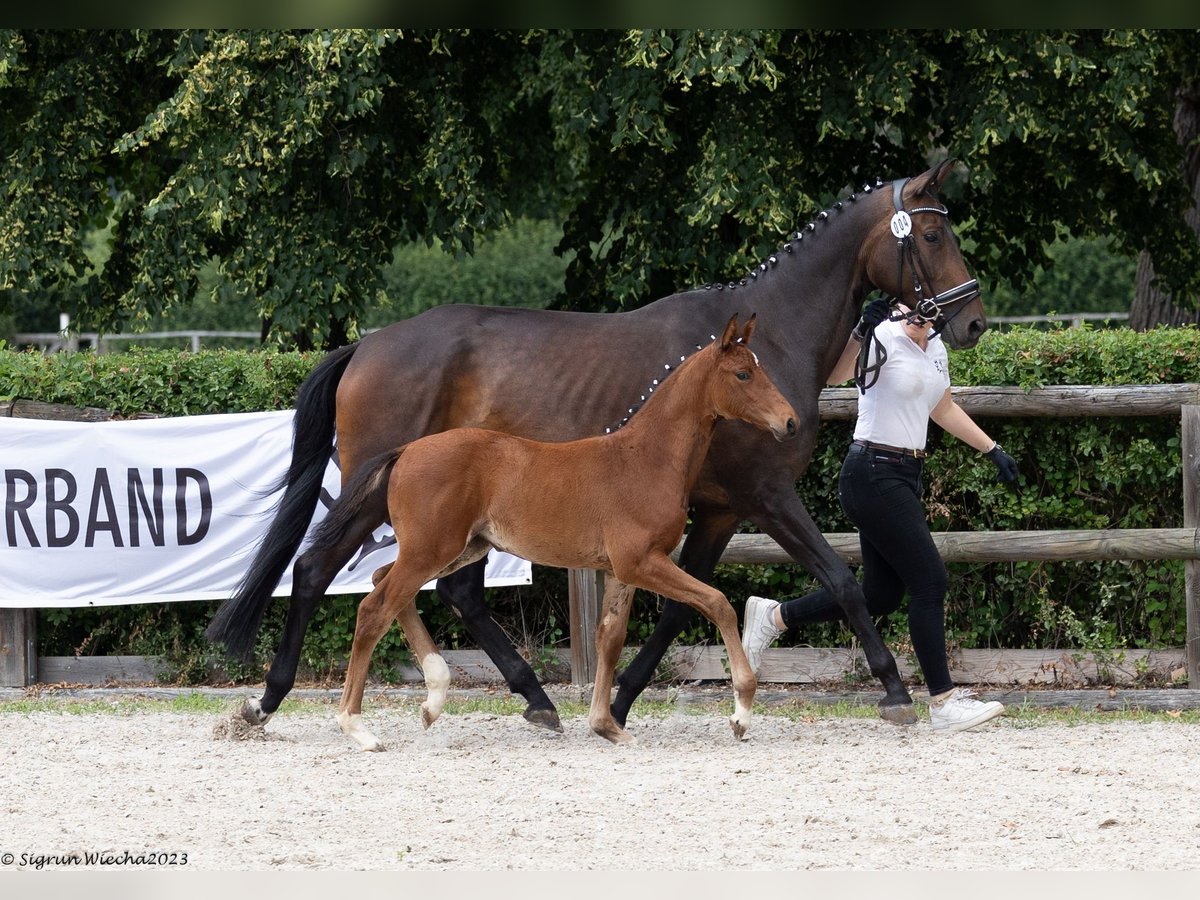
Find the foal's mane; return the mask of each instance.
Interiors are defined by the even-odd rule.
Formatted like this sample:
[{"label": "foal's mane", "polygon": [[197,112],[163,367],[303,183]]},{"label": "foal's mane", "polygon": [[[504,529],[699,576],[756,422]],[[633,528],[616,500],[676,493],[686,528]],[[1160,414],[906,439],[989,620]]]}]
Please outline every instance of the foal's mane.
[{"label": "foal's mane", "polygon": [[[792,255],[802,246],[806,235],[812,235],[820,224],[830,223],[832,215],[842,211],[859,199],[860,192],[852,192],[842,199],[835,201],[829,209],[822,210],[804,226],[788,236],[787,240],[773,253],[757,265],[748,270],[745,276],[736,281],[706,283],[692,291],[728,290],[732,292],[755,283],[779,264],[781,254]],[[625,416],[617,423],[605,428],[605,434],[611,433],[623,427],[642,406],[665,378],[693,353],[702,349],[705,344],[696,344],[694,350],[690,350],[676,361],[673,357],[662,365],[662,372],[640,393],[640,398],[630,405]],[[869,195],[886,184],[877,175],[873,182],[868,181],[860,190],[862,195]],[[709,341],[716,340],[716,334],[709,334]]]}]

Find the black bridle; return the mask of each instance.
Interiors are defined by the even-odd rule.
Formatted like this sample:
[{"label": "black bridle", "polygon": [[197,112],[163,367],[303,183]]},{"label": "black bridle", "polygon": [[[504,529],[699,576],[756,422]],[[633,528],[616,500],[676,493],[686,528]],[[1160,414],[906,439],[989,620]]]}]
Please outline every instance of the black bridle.
[{"label": "black bridle", "polygon": [[[949,324],[980,292],[978,281],[974,278],[931,297],[924,296],[924,284],[931,284],[931,279],[918,251],[917,243],[912,232],[912,215],[927,212],[948,216],[948,210],[941,206],[926,206],[908,210],[904,208],[902,192],[909,179],[905,178],[893,182],[893,203],[895,212],[890,222],[890,228],[897,241],[898,267],[896,285],[902,284],[906,259],[912,275],[914,302],[912,309],[908,313],[896,312],[889,317],[890,322],[905,319],[915,322],[935,323],[929,337],[938,336]],[[887,357],[886,350],[871,331],[864,337],[856,364],[855,382],[862,394],[877,381],[879,372]],[[872,342],[875,349],[876,361],[873,365],[868,362]],[[894,306],[900,301],[898,296],[887,297],[889,305]],[[947,316],[947,309],[955,307]]]}]

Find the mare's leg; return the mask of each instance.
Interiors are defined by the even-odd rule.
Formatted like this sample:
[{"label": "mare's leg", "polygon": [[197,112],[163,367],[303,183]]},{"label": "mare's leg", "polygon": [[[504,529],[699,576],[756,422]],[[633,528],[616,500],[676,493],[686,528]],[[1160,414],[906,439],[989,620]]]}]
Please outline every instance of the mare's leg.
[{"label": "mare's leg", "polygon": [[339,546],[323,554],[308,551],[299,557],[293,568],[293,585],[279,646],[268,670],[265,689],[261,701],[250,698],[244,703],[241,714],[249,723],[264,725],[277,709],[294,685],[296,673],[306,631],[317,604],[334,578],[378,523],[364,523]]},{"label": "mare's leg", "polygon": [[363,725],[361,719],[362,701],[369,664],[374,648],[404,607],[413,605],[415,595],[427,578],[412,574],[398,565],[392,568],[359,605],[353,642],[337,718],[340,728],[361,750],[383,750],[381,742]]},{"label": "mare's leg", "polygon": [[[633,703],[651,681],[659,663],[670,648],[671,644],[694,619],[695,613],[690,606],[668,599],[664,602],[662,614],[653,632],[617,680],[618,688],[617,695],[612,704],[612,717],[620,724],[624,726]],[[680,567],[703,582],[710,578],[720,557],[736,528],[738,519],[730,513],[717,514],[697,510],[693,517],[693,524],[684,542],[680,555]]]},{"label": "mare's leg", "polygon": [[610,576],[606,578],[601,617],[596,633],[597,668],[589,717],[589,723],[593,731],[614,743],[625,743],[634,740],[613,718],[610,703],[615,668],[626,637],[629,616],[635,589]]},{"label": "mare's leg", "polygon": [[757,682],[741,644],[736,614],[726,598],[720,591],[700,581],[677,566],[662,552],[653,552],[639,560],[612,560],[618,577],[645,589],[652,590],[687,604],[700,612],[716,625],[726,649],[735,696],[735,712],[729,721],[736,738],[741,740],[749,726],[752,704]]},{"label": "mare's leg", "polygon": [[782,548],[821,582],[842,609],[849,625],[861,643],[871,671],[883,684],[886,694],[878,704],[881,717],[894,724],[913,724],[916,720],[911,698],[900,677],[894,656],[884,643],[867,608],[865,598],[849,567],[830,547],[797,495],[789,488],[779,490],[755,504],[758,511],[748,517],[760,530],[770,535]]},{"label": "mare's leg", "polygon": [[498,668],[512,692],[525,696],[527,707],[523,715],[530,723],[559,732],[563,730],[558,713],[542,687],[534,671],[517,652],[484,603],[484,574],[487,563],[485,559],[461,568],[456,572],[438,579],[437,594],[463,622],[471,636]]}]

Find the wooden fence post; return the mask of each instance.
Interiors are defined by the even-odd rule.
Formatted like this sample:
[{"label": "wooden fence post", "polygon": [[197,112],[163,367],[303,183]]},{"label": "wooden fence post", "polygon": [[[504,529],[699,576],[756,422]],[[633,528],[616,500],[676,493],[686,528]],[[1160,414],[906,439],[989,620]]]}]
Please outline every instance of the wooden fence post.
[{"label": "wooden fence post", "polygon": [[597,662],[595,640],[604,588],[604,572],[585,569],[568,569],[571,675],[572,684],[581,685],[594,682]]},{"label": "wooden fence post", "polygon": [[37,682],[36,609],[0,608],[0,687],[27,687]]},{"label": "wooden fence post", "polygon": [[[1183,484],[1183,518],[1185,527],[1197,527],[1200,523],[1200,445],[1200,405],[1185,405],[1181,406],[1181,456]],[[1185,575],[1185,605],[1186,621],[1185,646],[1188,674],[1188,686],[1193,689],[1200,688],[1200,591],[1197,584],[1198,564],[1197,560],[1187,560],[1184,565]]]}]

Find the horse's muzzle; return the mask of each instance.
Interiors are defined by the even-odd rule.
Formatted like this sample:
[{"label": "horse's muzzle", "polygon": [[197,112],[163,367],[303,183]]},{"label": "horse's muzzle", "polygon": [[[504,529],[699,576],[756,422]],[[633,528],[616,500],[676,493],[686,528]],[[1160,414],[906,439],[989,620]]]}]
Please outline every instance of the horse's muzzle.
[{"label": "horse's muzzle", "polygon": [[789,417],[784,427],[780,428],[772,426],[771,431],[776,440],[782,442],[794,439],[798,433],[798,429],[794,417]]}]

